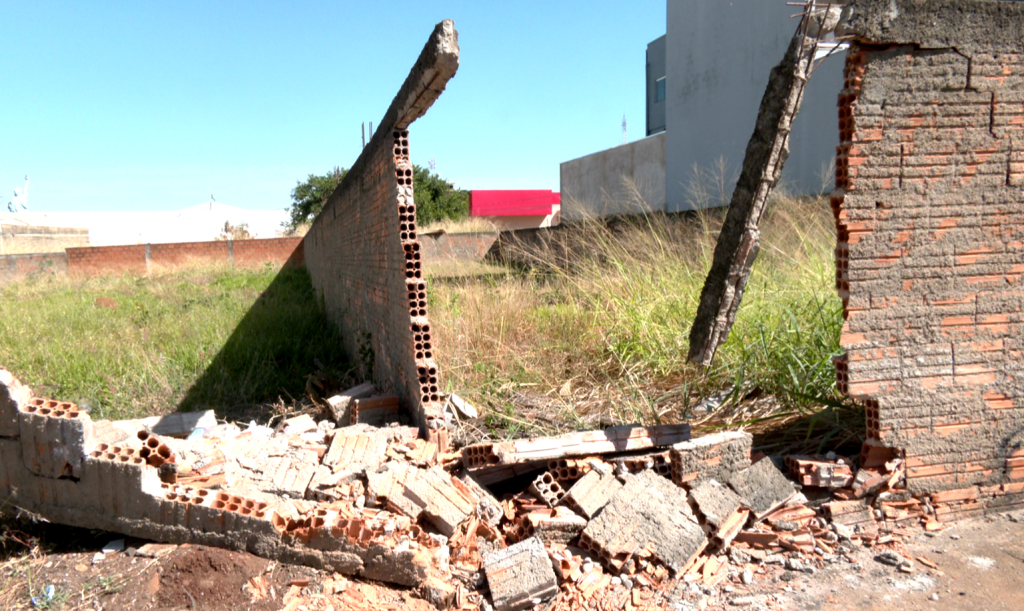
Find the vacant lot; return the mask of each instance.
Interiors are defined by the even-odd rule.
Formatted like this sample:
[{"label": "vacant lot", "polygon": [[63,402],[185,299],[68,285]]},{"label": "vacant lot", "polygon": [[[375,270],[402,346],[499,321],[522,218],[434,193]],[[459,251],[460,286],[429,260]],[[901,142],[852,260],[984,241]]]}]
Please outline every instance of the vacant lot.
[{"label": "vacant lot", "polygon": [[[505,263],[438,269],[429,289],[431,319],[440,336],[439,362],[446,391],[457,392],[484,409],[485,420],[463,428],[466,438],[519,435],[630,422],[690,422],[706,428],[740,424],[774,432],[766,449],[808,449],[855,440],[862,426],[860,413],[835,393],[832,357],[837,354],[842,308],[834,289],[834,226],[825,200],[779,199],[764,220],[764,242],[735,327],[710,371],[686,364],[687,338],[719,228],[719,213],[587,223],[559,230],[528,244],[508,243]],[[192,267],[142,277],[114,276],[85,279],[41,277],[0,287],[0,361],[39,393],[88,405],[96,417],[133,417],[181,409],[214,408],[223,416],[247,418],[269,405],[294,405],[303,398],[307,375],[320,370],[341,385],[349,375],[336,333],[320,311],[305,271]]]},{"label": "vacant lot", "polygon": [[317,361],[328,367],[344,367],[338,338],[317,307],[307,273],[300,269],[233,269],[225,267],[192,267],[146,277],[117,276],[77,279],[44,276],[0,287],[0,362],[41,395],[56,397],[89,406],[94,418],[123,418],[164,413],[177,409],[216,408],[220,414],[245,416],[256,406],[302,399],[307,375],[317,369]]}]

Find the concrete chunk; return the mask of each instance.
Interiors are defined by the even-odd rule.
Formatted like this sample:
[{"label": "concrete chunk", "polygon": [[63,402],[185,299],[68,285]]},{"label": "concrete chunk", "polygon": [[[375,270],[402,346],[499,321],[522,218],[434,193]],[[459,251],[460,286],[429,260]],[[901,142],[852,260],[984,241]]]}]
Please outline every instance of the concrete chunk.
[{"label": "concrete chunk", "polygon": [[736,473],[729,481],[729,486],[743,498],[743,502],[754,514],[756,519],[760,520],[792,498],[797,492],[793,484],[774,464],[770,459],[764,458],[745,470]]},{"label": "concrete chunk", "polygon": [[535,536],[505,549],[494,552],[484,557],[483,566],[491,593],[492,601],[496,611],[517,611],[534,607],[534,600],[545,600],[555,595],[558,591],[556,577],[550,560],[541,541]]},{"label": "concrete chunk", "polygon": [[625,484],[595,518],[591,519],[581,535],[580,546],[599,555],[603,563],[610,571],[618,573],[642,550],[648,550],[660,563],[677,573],[707,546],[707,539],[688,503],[686,491],[650,470],[635,475],[627,475]]},{"label": "concrete chunk", "polygon": [[498,466],[550,460],[571,456],[599,455],[668,446],[690,439],[690,427],[686,423],[645,427],[633,425],[612,427],[604,430],[569,433],[561,436],[518,440],[500,443],[484,443],[468,446],[463,449],[464,464],[470,469],[492,468]]},{"label": "concrete chunk", "polygon": [[679,486],[691,487],[712,479],[722,482],[728,482],[735,473],[750,466],[750,454],[753,437],[748,433],[740,431],[729,431],[701,437],[674,445],[670,451],[670,456],[672,480]]},{"label": "concrete chunk", "polygon": [[434,467],[421,474],[405,487],[404,496],[421,508],[427,520],[443,534],[449,537],[453,535],[457,526],[474,512],[478,501],[472,497],[468,487],[454,479],[440,467]]},{"label": "concrete chunk", "polygon": [[703,516],[705,522],[716,529],[727,519],[739,509],[742,503],[741,497],[728,487],[714,480],[709,480],[692,489],[690,494],[697,507],[697,511]]},{"label": "concrete chunk", "polygon": [[623,486],[614,476],[609,468],[591,470],[572,486],[562,499],[562,503],[587,519],[594,517]]},{"label": "concrete chunk", "polygon": [[338,424],[345,425],[349,424],[351,420],[350,413],[350,408],[354,400],[370,396],[377,390],[371,382],[365,382],[354,387],[328,398],[327,403],[333,420]]}]

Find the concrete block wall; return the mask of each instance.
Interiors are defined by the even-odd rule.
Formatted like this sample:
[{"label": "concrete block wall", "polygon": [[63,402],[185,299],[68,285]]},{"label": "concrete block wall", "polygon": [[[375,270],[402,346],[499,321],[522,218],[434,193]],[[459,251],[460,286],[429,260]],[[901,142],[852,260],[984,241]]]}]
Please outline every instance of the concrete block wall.
[{"label": "concrete block wall", "polygon": [[839,98],[840,145],[838,149],[836,189],[830,201],[838,223],[837,288],[844,302],[843,355],[836,363],[840,390],[868,405],[868,436],[902,452],[907,468],[907,486],[915,494],[981,485],[998,486],[1024,478],[1017,456],[1024,447],[1024,334],[1024,36],[1024,4],[989,0],[914,2],[910,0],[859,0],[851,5],[848,28],[856,40],[847,55],[844,87]]},{"label": "concrete block wall", "polygon": [[317,217],[305,239],[306,263],[314,286],[329,318],[339,327],[346,351],[379,388],[399,396],[404,408],[421,428],[428,429],[428,421],[441,419],[440,391],[431,329],[427,314],[426,288],[416,222],[408,125],[426,112],[458,68],[457,34],[451,20],[438,24],[372,138]]}]

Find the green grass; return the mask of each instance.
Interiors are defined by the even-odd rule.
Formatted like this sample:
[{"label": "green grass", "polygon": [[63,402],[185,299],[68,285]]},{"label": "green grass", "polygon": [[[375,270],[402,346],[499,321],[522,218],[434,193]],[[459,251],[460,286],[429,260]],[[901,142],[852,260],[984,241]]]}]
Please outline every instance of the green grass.
[{"label": "green grass", "polygon": [[[816,438],[856,420],[856,409],[837,395],[832,358],[841,352],[838,344],[843,310],[834,288],[834,223],[825,200],[778,198],[762,223],[762,248],[729,340],[720,348],[714,366],[707,370],[687,363],[688,336],[719,230],[719,213],[670,217],[655,215],[615,223],[587,222],[563,230],[545,243],[512,248],[510,274],[431,285],[431,320],[440,335],[439,365],[449,388],[488,408],[490,434],[548,433],[561,427],[606,425],[624,422],[693,422],[709,428],[742,425],[755,428],[784,428],[779,439]],[[550,408],[509,411],[510,398],[521,388],[555,400],[557,415]],[[719,410],[696,409],[701,400],[730,388],[735,389]]]},{"label": "green grass", "polygon": [[304,376],[315,369],[314,358],[330,366],[344,367],[339,339],[316,305],[307,272],[300,270],[208,268],[192,267],[149,277],[105,276],[81,280],[44,276],[0,287],[0,362],[38,393],[89,406],[94,417],[123,418],[165,413],[178,409],[216,408],[222,411],[301,397],[305,386]]},{"label": "green grass", "polygon": [[[762,433],[761,447],[816,449],[824,444],[854,440],[864,425],[857,408],[836,392],[832,358],[838,354],[843,307],[834,290],[834,221],[824,200],[776,198],[762,222],[762,247],[733,330],[710,370],[687,363],[688,335],[720,227],[721,212],[673,216],[653,215],[617,222],[587,222],[542,234],[545,242],[509,247],[509,263],[481,274],[433,273],[428,292],[443,386],[483,408],[484,424],[473,436],[516,436],[633,422],[690,422],[703,429],[740,425]],[[347,371],[336,331],[320,312],[305,270],[189,268],[148,277],[105,277],[80,280],[45,276],[0,287],[0,361],[39,394],[89,405],[95,417],[133,417],[182,409],[216,408],[223,416],[257,405],[300,399],[307,375],[320,363],[338,379]],[[709,411],[701,401],[732,389],[720,406]]]}]

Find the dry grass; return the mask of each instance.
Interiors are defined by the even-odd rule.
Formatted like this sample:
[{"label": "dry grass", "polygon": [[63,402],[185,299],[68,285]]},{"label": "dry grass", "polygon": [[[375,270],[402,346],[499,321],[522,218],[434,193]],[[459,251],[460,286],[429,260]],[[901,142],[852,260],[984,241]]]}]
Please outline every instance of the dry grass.
[{"label": "dry grass", "polygon": [[[721,211],[676,216],[652,215],[609,223],[589,221],[548,233],[545,240],[512,247],[507,274],[431,285],[431,317],[442,347],[438,360],[447,386],[486,408],[488,429],[478,434],[504,436],[633,422],[691,422],[702,427],[741,426],[758,429],[798,426],[785,434],[787,440],[798,434],[819,441],[823,417],[840,440],[857,435],[856,414],[847,426],[848,407],[835,392],[831,358],[837,354],[842,308],[834,289],[834,223],[825,200],[776,198],[763,221],[763,245],[731,336],[719,351],[716,365],[707,371],[686,362],[689,331],[720,227]],[[723,394],[719,405],[710,411],[705,399]]]},{"label": "dry grass", "polygon": [[447,219],[424,225],[418,228],[419,233],[423,234],[441,231],[454,234],[461,233],[492,233],[498,231],[493,223],[481,217],[465,217],[457,220]]}]

